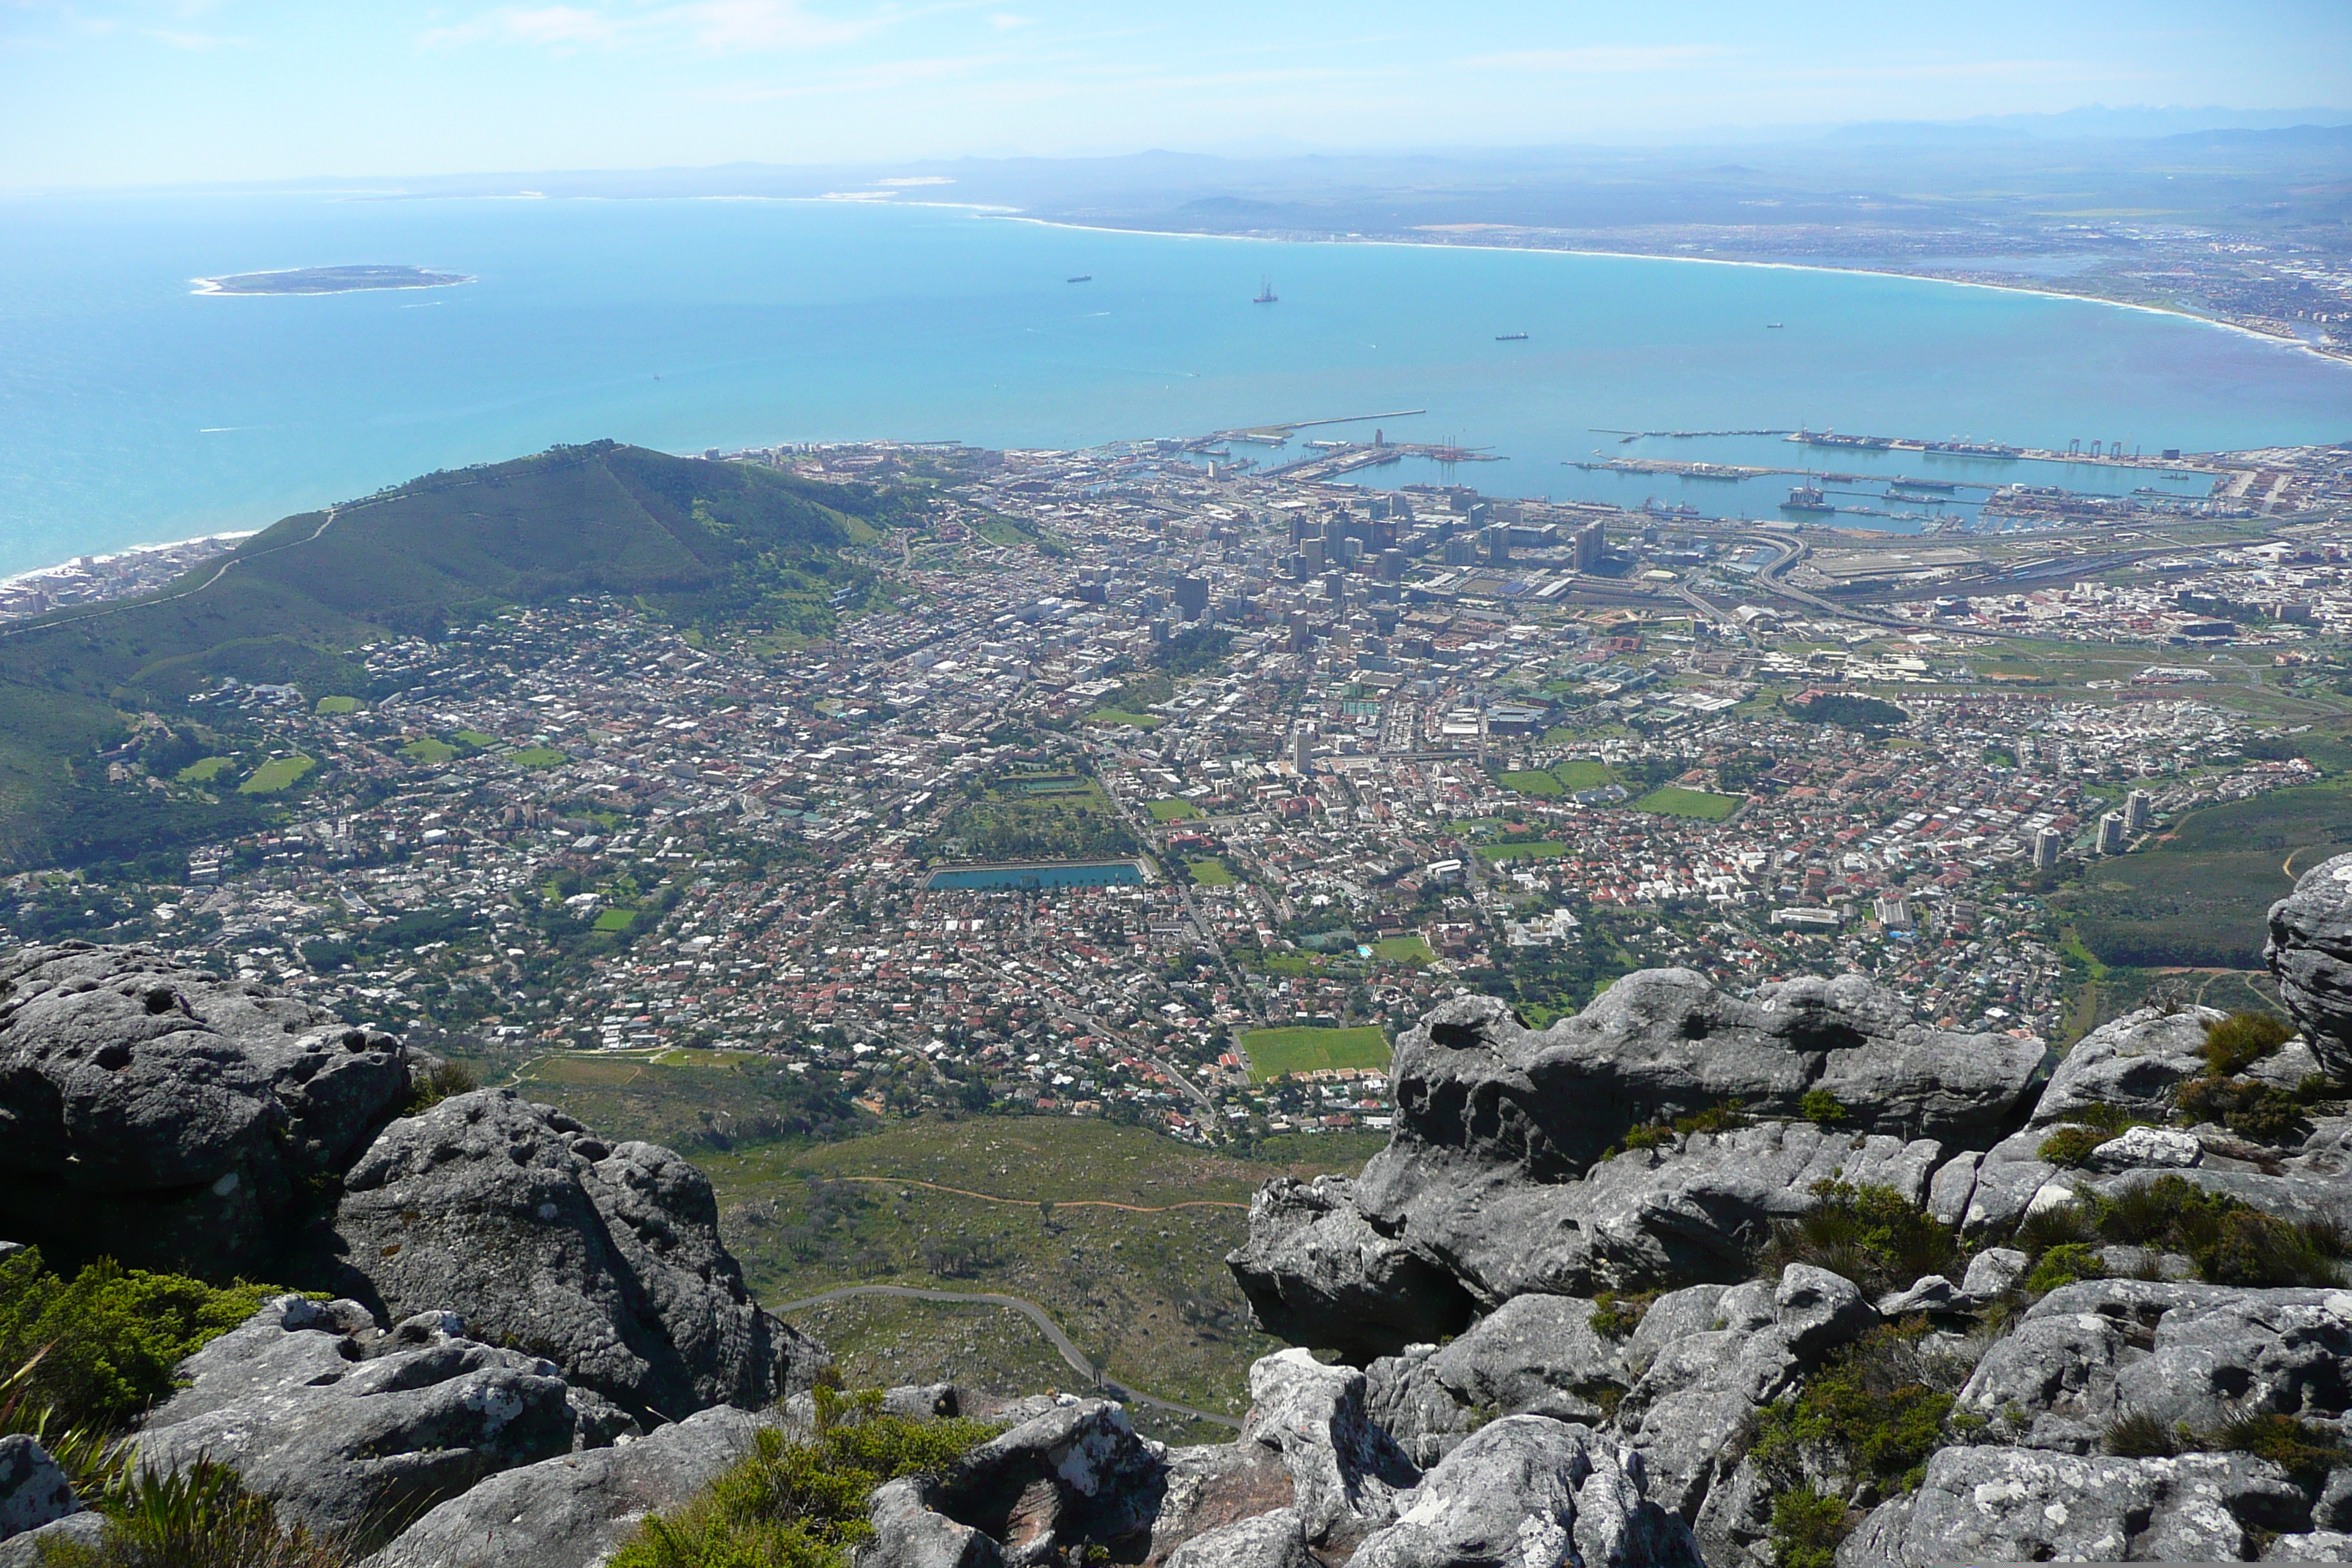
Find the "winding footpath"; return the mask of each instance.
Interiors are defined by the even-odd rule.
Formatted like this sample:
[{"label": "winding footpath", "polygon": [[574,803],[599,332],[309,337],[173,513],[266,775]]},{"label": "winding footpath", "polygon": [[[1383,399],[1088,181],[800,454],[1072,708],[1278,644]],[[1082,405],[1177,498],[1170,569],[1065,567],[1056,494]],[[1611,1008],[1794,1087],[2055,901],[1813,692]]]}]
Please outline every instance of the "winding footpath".
[{"label": "winding footpath", "polygon": [[985,1304],[1018,1311],[1036,1324],[1067,1365],[1095,1386],[1125,1403],[1145,1405],[1239,1431],[1243,1423],[1234,1418],[1138,1393],[1095,1367],[1038,1303],[1001,1293],[966,1292],[889,1285],[867,1285],[837,1288],[770,1310],[782,1316],[823,1304],[861,1297],[874,1296],[934,1302]]}]

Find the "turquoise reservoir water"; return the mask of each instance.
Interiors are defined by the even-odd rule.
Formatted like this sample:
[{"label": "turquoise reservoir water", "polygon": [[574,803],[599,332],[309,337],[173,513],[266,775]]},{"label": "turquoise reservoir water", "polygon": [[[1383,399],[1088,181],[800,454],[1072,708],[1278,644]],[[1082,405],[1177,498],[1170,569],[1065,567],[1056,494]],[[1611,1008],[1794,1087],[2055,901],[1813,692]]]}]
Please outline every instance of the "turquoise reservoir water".
[{"label": "turquoise reservoir water", "polygon": [[1138,867],[1131,860],[1097,863],[1073,863],[947,870],[934,873],[924,885],[929,890],[976,890],[1069,887],[1101,887],[1139,885],[1143,879]]},{"label": "turquoise reservoir water", "polygon": [[[1508,456],[1457,474],[1491,492],[1706,500],[1712,492],[1675,480],[1583,475],[1565,462],[1625,453],[1855,469],[1864,465],[1769,441],[1617,445],[1591,430],[1797,426],[2061,446],[2074,437],[2192,449],[2352,437],[2352,368],[2184,319],[2009,292],[1819,271],[1434,247],[1276,244],[1062,229],[959,209],[755,201],[437,201],[276,195],[0,200],[0,571],[218,528],[250,527],[429,470],[605,436],[673,450],[875,437],[1066,447],[1257,423],[1426,407],[1384,426],[1393,439],[1455,439]],[[463,288],[301,298],[194,296],[190,279],[244,270],[369,262],[419,264],[477,275]],[[1261,276],[1272,276],[1280,304],[1250,305]]]}]

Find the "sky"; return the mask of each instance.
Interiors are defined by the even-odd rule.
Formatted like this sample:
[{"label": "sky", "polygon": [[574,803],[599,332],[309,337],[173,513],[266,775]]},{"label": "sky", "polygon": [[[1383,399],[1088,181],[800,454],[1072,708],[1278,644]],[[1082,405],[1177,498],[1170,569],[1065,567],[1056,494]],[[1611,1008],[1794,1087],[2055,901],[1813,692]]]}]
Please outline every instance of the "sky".
[{"label": "sky", "polygon": [[1965,6],[1896,0],[1677,0],[1238,2],[1221,0],[551,0],[511,5],[364,0],[0,0],[0,187],[47,189],[537,170],[896,161],[963,155],[1096,155],[1160,147],[1214,152],[1667,142],[1781,126],[2061,111],[2088,105],[2352,106],[2352,10],[2344,0],[1979,0]]}]

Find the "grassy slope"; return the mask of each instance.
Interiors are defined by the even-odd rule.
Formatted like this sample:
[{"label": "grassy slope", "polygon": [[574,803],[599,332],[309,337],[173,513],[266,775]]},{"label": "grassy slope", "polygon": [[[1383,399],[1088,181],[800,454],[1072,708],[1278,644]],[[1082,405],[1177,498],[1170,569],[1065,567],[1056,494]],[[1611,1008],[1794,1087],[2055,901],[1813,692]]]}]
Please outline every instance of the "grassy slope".
[{"label": "grassy slope", "polygon": [[604,442],[421,479],[328,514],[290,516],[239,546],[227,571],[210,562],[161,594],[92,612],[73,610],[0,634],[0,863],[73,862],[250,825],[250,805],[213,809],[147,799],[135,786],[106,788],[93,753],[123,739],[125,713],[177,701],[223,678],[300,684],[312,698],[361,689],[366,678],[346,651],[388,633],[415,633],[494,605],[601,591],[640,595],[660,613],[691,626],[798,624],[821,614],[831,588],[854,580],[835,553],[905,502],[739,465],[707,463]]},{"label": "grassy slope", "polygon": [[[1147,1130],[1063,1117],[990,1117],[893,1123],[882,1131],[834,1142],[777,1142],[719,1151],[697,1137],[702,1112],[723,1103],[720,1117],[751,1115],[744,1077],[705,1068],[644,1067],[589,1058],[604,1085],[525,1079],[524,1093],[562,1106],[608,1137],[679,1142],[717,1186],[724,1233],[761,1301],[779,1306],[843,1285],[887,1283],[1019,1296],[1040,1303],[1077,1343],[1139,1391],[1239,1415],[1250,1361],[1280,1346],[1248,1329],[1246,1310],[1222,1258],[1247,1237],[1244,1207],[1172,1208],[1164,1214],[1070,1205],[1077,1199],[1105,1200],[1154,1209],[1202,1201],[1240,1205],[1271,1175],[1357,1170],[1385,1138],[1345,1133],[1267,1141],[1261,1160],[1207,1154]],[[871,1300],[813,1310],[804,1319],[856,1373],[898,1383],[936,1369],[1010,1391],[1069,1386],[1073,1376],[1023,1319],[988,1308],[921,1308]],[[969,1248],[989,1261],[955,1275],[933,1274],[922,1257],[926,1241]],[[987,1194],[1000,1203],[933,1190],[916,1182]],[[1056,1202],[1049,1221],[1037,1207],[1040,1199]]]}]

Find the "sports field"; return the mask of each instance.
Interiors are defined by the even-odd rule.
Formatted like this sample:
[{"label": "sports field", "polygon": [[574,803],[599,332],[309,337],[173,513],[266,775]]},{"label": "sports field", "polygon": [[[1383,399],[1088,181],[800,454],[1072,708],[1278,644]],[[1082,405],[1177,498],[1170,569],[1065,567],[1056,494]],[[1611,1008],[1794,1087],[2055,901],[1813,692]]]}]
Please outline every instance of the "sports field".
[{"label": "sports field", "polygon": [[1342,1028],[1303,1026],[1275,1027],[1251,1031],[1242,1037],[1241,1045],[1250,1062],[1251,1078],[1256,1081],[1264,1081],[1289,1073],[1336,1068],[1387,1068],[1391,1051],[1382,1028],[1370,1026]]}]

